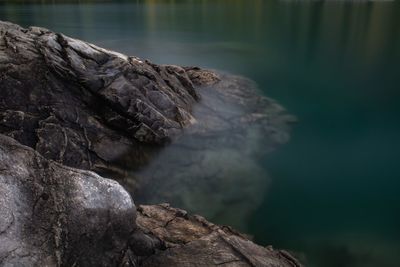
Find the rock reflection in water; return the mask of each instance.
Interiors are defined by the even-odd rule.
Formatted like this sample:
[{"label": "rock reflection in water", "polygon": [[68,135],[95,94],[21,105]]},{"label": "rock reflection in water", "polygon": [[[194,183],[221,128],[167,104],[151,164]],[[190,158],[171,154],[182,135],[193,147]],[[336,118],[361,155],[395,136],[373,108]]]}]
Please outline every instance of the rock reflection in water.
[{"label": "rock reflection in water", "polygon": [[202,99],[195,108],[194,115],[196,122],[184,132],[182,136],[163,149],[148,165],[132,173],[135,177],[134,195],[137,202],[142,203],[153,203],[168,202],[174,205],[203,215],[208,218],[221,223],[225,222],[238,228],[245,230],[246,220],[263,199],[268,182],[268,177],[265,170],[258,161],[259,157],[288,141],[290,124],[294,119],[276,102],[260,95],[255,84],[246,78],[221,73],[221,82],[209,87],[198,88]]}]

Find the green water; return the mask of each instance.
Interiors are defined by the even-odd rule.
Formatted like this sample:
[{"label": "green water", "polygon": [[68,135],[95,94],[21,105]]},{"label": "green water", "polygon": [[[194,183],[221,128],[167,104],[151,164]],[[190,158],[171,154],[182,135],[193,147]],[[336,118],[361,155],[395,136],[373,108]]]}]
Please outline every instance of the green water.
[{"label": "green water", "polygon": [[[259,242],[298,251],[307,266],[336,267],[349,266],[400,267],[400,104],[400,6],[399,2],[343,1],[304,1],[222,0],[163,1],[150,0],[115,3],[17,4],[0,3],[0,20],[8,20],[25,26],[38,25],[109,48],[157,62],[184,65],[198,65],[227,71],[249,77],[256,81],[265,94],[276,99],[300,120],[294,128],[290,142],[264,158],[262,163],[272,180],[262,204],[251,217],[246,229]],[[230,224],[229,219],[219,218],[219,223]]]}]

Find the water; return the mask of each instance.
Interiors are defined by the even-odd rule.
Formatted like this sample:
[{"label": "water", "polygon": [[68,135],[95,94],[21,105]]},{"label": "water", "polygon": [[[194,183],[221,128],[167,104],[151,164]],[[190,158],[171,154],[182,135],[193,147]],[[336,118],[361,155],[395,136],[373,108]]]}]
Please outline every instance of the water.
[{"label": "water", "polygon": [[[298,251],[308,266],[397,266],[400,261],[400,123],[400,106],[398,102],[400,95],[400,2],[344,1],[283,1],[239,0],[165,1],[150,0],[115,3],[72,2],[65,4],[0,4],[0,19],[26,25],[39,25],[119,51],[149,59],[155,62],[185,65],[198,65],[243,75],[256,81],[265,94],[276,99],[300,120],[294,128],[290,142],[262,159],[261,164],[271,181],[260,205],[250,216],[245,228],[260,244],[269,244]],[[231,224],[232,217],[217,217],[219,223]]]}]

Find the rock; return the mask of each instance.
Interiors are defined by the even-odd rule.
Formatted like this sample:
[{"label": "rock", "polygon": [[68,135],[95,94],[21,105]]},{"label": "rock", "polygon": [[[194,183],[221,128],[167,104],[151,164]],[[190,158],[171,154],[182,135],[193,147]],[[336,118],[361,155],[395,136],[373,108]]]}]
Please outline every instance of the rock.
[{"label": "rock", "polygon": [[228,227],[223,227],[215,225],[207,221],[203,217],[197,216],[190,216],[184,211],[173,208],[163,203],[162,205],[144,206],[138,206],[138,217],[137,222],[139,227],[146,229],[150,233],[165,242],[165,248],[157,251],[154,255],[142,259],[141,265],[154,267],[161,266],[165,267],[186,266],[229,266],[233,267],[240,266],[264,266],[291,267],[302,266],[299,262],[287,252],[261,247],[248,240],[248,238],[236,232]]},{"label": "rock", "polygon": [[216,84],[222,79],[214,72],[202,69],[198,67],[186,67],[184,68],[191,81],[192,81],[194,85],[201,86],[210,86]]},{"label": "rock", "polygon": [[[33,148],[45,157],[71,167],[90,170],[117,180],[142,203],[158,203],[166,201],[213,219],[230,218],[236,227],[243,229],[247,218],[259,205],[268,183],[267,175],[257,159],[289,139],[289,124],[292,119],[281,106],[274,101],[261,95],[253,82],[242,77],[200,69],[196,67],[162,66],[100,48],[94,45],[37,27],[26,29],[7,22],[0,22],[0,124],[0,132],[14,138],[23,144]],[[211,205],[199,205],[201,196],[206,196]],[[231,208],[227,209],[227,202]]]},{"label": "rock", "polygon": [[0,135],[0,262],[0,266],[117,266],[122,263],[124,257],[128,250],[128,238],[136,229],[136,208],[129,194],[115,181],[102,178],[92,172],[74,169],[45,159],[30,148],[21,145],[11,138]]},{"label": "rock", "polygon": [[[257,178],[249,180],[245,172],[238,172],[234,165],[244,165],[244,170],[259,168],[252,157],[260,152],[257,148],[262,138],[271,150],[288,139],[288,124],[292,118],[274,101],[259,95],[248,79],[198,68],[155,64],[100,48],[94,45],[37,27],[23,28],[9,22],[0,22],[0,194],[0,266],[7,266],[288,266],[299,266],[298,262],[286,252],[262,248],[230,228],[217,226],[198,216],[189,216],[186,212],[165,205],[141,206],[136,220],[137,211],[131,197],[117,182],[106,179],[88,170],[119,180],[130,192],[150,201],[171,200],[184,205],[197,202],[194,196],[207,194],[208,187],[225,188],[229,196],[218,199],[219,192],[210,195],[209,212],[221,215],[221,209],[229,203],[240,221],[244,216],[238,214],[251,209],[240,204],[247,197],[255,194],[254,188],[263,188],[262,181]],[[187,167],[192,164],[200,164],[197,172],[207,176],[198,183],[184,179],[194,174]],[[244,195],[226,186],[239,181],[242,185]],[[220,158],[229,160],[221,171]],[[214,179],[214,172],[222,173],[222,178]],[[170,174],[171,167],[183,175]],[[177,184],[181,186],[181,191],[173,190]],[[249,206],[254,207],[257,201],[251,200]],[[185,198],[179,198],[180,192],[185,192]],[[198,188],[197,193],[189,190],[194,187]],[[242,176],[231,176],[237,172]]]},{"label": "rock", "polygon": [[133,161],[130,157],[129,165],[139,165],[147,160],[148,154],[145,148],[150,144],[162,144],[181,132],[184,126],[192,123],[193,119],[191,112],[193,104],[199,99],[192,82],[183,68],[176,66],[161,66],[100,48],[94,45],[37,27],[26,29],[7,22],[0,22],[0,132],[14,138],[23,144],[32,147],[46,157],[69,166],[100,171],[115,171],[115,167],[111,163],[128,152],[136,154]]},{"label": "rock", "polygon": [[[262,202],[266,193],[270,179],[264,168],[262,157],[289,140],[290,123],[293,119],[280,105],[273,100],[262,96],[254,82],[242,77],[228,74],[218,74],[220,81],[210,86],[205,86],[197,88],[202,100],[193,108],[193,116],[197,121],[185,130],[185,134],[166,147],[147,165],[138,170],[131,171],[136,181],[132,186],[129,182],[133,179],[126,180],[123,184],[125,188],[134,194],[138,203],[155,204],[165,202],[204,216],[212,221],[223,222],[229,221],[230,225],[245,231],[249,219]],[[207,72],[202,70],[197,72]]]},{"label": "rock", "polygon": [[0,191],[2,196],[0,203],[0,266],[194,266],[215,266],[224,264],[228,266],[301,266],[288,252],[263,248],[254,244],[244,236],[227,227],[221,227],[210,223],[200,216],[190,216],[185,211],[172,208],[167,205],[140,206],[137,213],[134,203],[128,193],[115,181],[103,178],[92,172],[67,167],[46,159],[31,149],[6,136],[0,134]]}]

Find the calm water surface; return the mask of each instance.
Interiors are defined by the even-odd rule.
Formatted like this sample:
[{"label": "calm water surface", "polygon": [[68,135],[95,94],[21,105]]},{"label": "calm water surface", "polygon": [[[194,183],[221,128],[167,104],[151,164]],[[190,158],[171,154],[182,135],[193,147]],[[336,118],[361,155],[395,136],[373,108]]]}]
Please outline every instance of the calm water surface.
[{"label": "calm water surface", "polygon": [[[224,70],[249,77],[256,81],[265,94],[276,99],[299,119],[289,143],[263,159],[262,164],[272,180],[261,205],[252,215],[245,228],[259,242],[298,251],[308,266],[334,267],[351,266],[398,267],[400,260],[400,64],[400,6],[398,2],[292,1],[235,0],[161,1],[151,0],[117,3],[15,4],[0,3],[0,19],[7,20],[26,26],[33,25],[42,26],[116,50],[160,63],[201,66]],[[220,223],[230,224],[229,218],[218,218]]]}]

